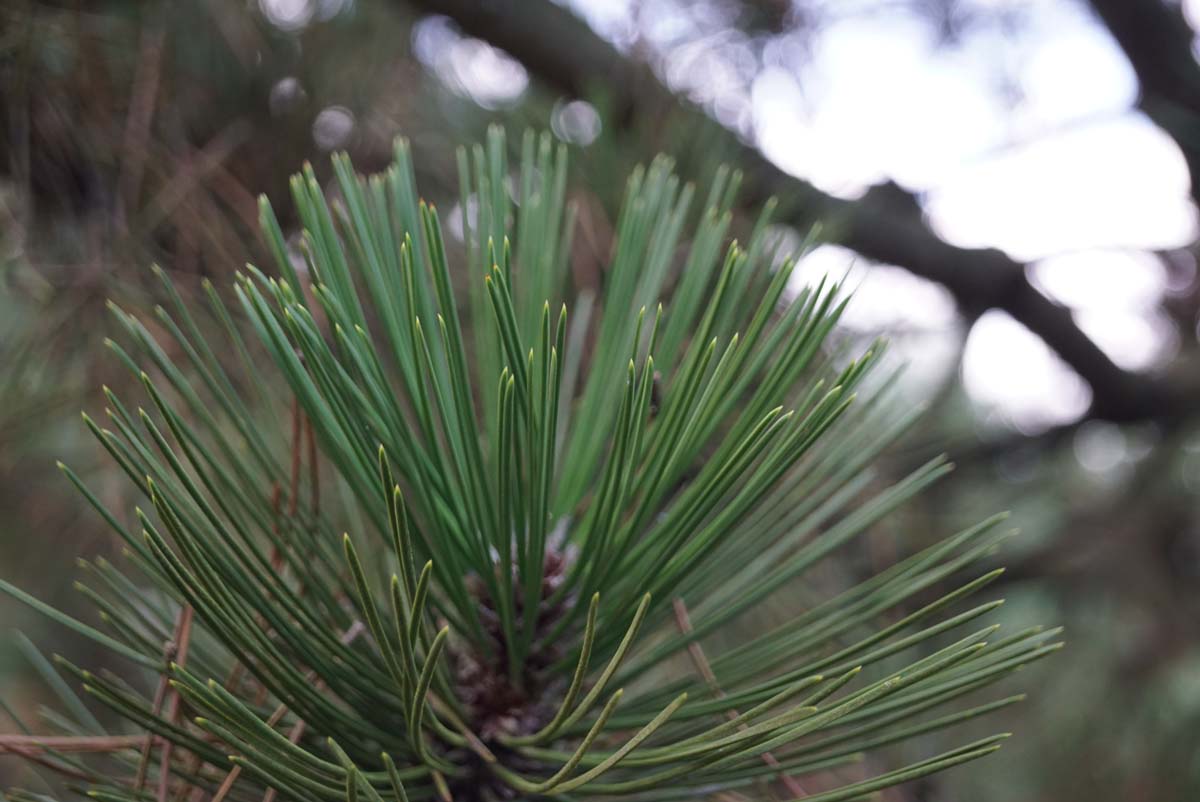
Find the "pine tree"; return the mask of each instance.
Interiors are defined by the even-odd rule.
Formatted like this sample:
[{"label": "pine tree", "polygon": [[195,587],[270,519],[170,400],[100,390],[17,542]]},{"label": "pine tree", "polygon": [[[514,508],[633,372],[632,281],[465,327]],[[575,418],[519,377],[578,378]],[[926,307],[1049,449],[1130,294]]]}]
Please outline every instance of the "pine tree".
[{"label": "pine tree", "polygon": [[[1001,601],[962,604],[1001,573],[978,568],[1006,535],[998,515],[818,599],[811,572],[949,470],[941,458],[888,486],[870,464],[914,419],[880,391],[855,399],[880,358],[880,343],[851,360],[830,338],[847,299],[835,281],[792,292],[794,263],[771,247],[769,203],[742,245],[728,243],[739,174],[721,169],[700,206],[664,156],[629,177],[611,258],[597,292],[574,282],[569,263],[573,229],[565,147],[527,133],[511,177],[504,133],[492,129],[485,145],[459,150],[461,263],[452,268],[439,211],[418,199],[409,145],[397,141],[394,164],[381,176],[357,177],[345,155],[334,157],[337,199],[328,198],[309,167],[290,185],[303,232],[291,248],[265,198],[260,217],[275,271],[247,266],[232,288],[237,302],[205,285],[215,335],[160,270],[169,308],[158,308],[156,325],[113,306],[128,338],[108,346],[145,386],[145,408],[131,406],[106,388],[110,428],[84,421],[145,500],[134,517],[108,510],[68,467],[62,470],[124,543],[128,567],[84,562],[99,627],[65,616],[4,581],[0,588],[125,659],[128,677],[34,659],[62,698],[64,713],[46,715],[57,734],[0,736],[0,745],[55,769],[100,802],[289,799],[297,802],[606,797],[657,800],[736,794],[844,801],[975,759],[1000,748],[999,734],[885,772],[850,769],[864,754],[981,716],[1020,699],[963,700],[1059,646],[1038,626],[1009,633],[981,622]],[[254,411],[290,407],[290,439],[261,424]],[[763,610],[784,598],[796,611],[773,628],[762,624]],[[104,731],[84,698],[128,722],[118,733]]]}]

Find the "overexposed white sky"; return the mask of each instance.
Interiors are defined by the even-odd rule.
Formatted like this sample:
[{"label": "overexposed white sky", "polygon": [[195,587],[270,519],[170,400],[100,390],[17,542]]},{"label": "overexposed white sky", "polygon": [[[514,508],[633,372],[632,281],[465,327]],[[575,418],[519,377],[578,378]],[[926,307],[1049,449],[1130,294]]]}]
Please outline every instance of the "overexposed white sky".
[{"label": "overexposed white sky", "polygon": [[[1010,40],[986,31],[951,48],[937,45],[928,24],[902,14],[850,17],[822,32],[804,70],[769,67],[753,83],[754,130],[762,149],[779,166],[835,194],[851,196],[888,177],[918,194],[933,227],[947,240],[968,247],[998,247],[1034,265],[1032,279],[1039,290],[1074,309],[1078,323],[1121,367],[1150,370],[1172,350],[1177,334],[1153,311],[1168,284],[1165,270],[1146,250],[1185,246],[1197,236],[1184,159],[1169,138],[1132,107],[1137,91],[1136,78],[1115,43],[1081,3],[1070,0],[1025,3],[1031,24]],[[968,393],[993,417],[1028,431],[1077,418],[1090,402],[1088,388],[1035,337],[1002,312],[991,312],[975,323],[967,338],[961,374]],[[945,319],[942,305],[924,303],[895,271],[872,270],[864,278],[855,303],[891,308],[900,328],[927,330],[932,322]],[[923,376],[935,372],[929,362],[955,358],[954,349],[934,348],[926,332],[906,355]],[[1015,101],[995,89],[999,74],[1015,82]],[[944,329],[946,338],[962,337],[953,320]]]}]

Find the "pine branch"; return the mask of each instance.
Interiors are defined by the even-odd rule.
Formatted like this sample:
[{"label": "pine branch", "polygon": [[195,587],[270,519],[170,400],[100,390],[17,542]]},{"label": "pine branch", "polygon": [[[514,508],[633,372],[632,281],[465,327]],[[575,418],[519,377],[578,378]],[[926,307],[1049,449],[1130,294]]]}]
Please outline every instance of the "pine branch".
[{"label": "pine branch", "polygon": [[[128,678],[59,663],[89,697],[138,733],[129,740],[79,740],[97,722],[56,673],[45,672],[73,715],[48,717],[64,736],[10,741],[8,748],[89,782],[88,795],[103,802],[144,802],[152,778],[156,801],[335,800],[379,802],[585,795],[654,799],[665,792],[707,796],[775,777],[800,794],[799,778],[853,762],[862,751],[953,727],[1016,701],[1011,697],[929,717],[929,713],[1056,651],[1055,631],[973,629],[1002,602],[964,603],[1001,573],[971,575],[1002,541],[999,515],[904,559],[764,634],[744,625],[790,586],[948,471],[940,459],[873,493],[869,462],[914,419],[894,412],[885,394],[858,399],[883,345],[848,360],[828,343],[847,300],[832,281],[790,292],[793,257],[778,267],[765,239],[770,206],[743,246],[724,240],[739,174],[721,169],[706,196],[680,180],[666,156],[631,174],[598,313],[572,336],[566,148],[545,135],[524,135],[513,168],[504,131],[492,128],[485,144],[459,153],[466,220],[461,243],[446,240],[437,209],[418,199],[407,142],[396,142],[396,163],[380,176],[357,176],[345,156],[334,157],[339,196],[331,199],[307,167],[291,184],[302,227],[295,261],[268,203],[259,207],[276,275],[251,265],[236,279],[234,311],[211,291],[216,336],[209,336],[160,270],[170,308],[155,309],[155,333],[134,313],[112,307],[127,344],[107,343],[145,390],[139,407],[105,389],[110,429],[85,416],[86,425],[144,501],[128,515],[110,512],[69,468],[63,471],[126,545],[127,569],[96,563],[97,586],[78,585],[98,611],[102,629],[72,619],[0,580],[0,589],[134,663]],[[845,800],[992,753],[1003,736],[996,736],[808,798]],[[101,773],[66,750],[142,746]],[[669,670],[690,652],[700,673]],[[723,646],[702,652],[699,640],[718,632]],[[284,415],[270,386],[288,388]],[[462,277],[476,285],[460,305]],[[691,610],[664,600],[694,598]]]}]

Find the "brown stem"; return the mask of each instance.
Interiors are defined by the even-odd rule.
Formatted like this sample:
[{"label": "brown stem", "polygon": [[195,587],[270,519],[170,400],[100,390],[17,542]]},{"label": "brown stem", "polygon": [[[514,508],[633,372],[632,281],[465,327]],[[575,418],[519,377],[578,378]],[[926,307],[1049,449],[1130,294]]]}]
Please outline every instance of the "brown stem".
[{"label": "brown stem", "polygon": [[[687,648],[697,670],[715,697],[723,700],[727,696],[720,686],[716,676],[698,640],[693,640]],[[678,597],[672,602],[678,627],[683,635],[690,636],[693,631],[687,607],[683,599]],[[801,784],[788,774],[781,772],[779,778],[795,800],[804,797],[807,793]],[[770,751],[762,753],[761,757],[765,764],[773,768],[782,768],[779,762]],[[728,720],[734,720],[740,715],[736,709],[732,708],[725,712]],[[745,730],[748,726],[744,723],[739,726],[739,730]]]},{"label": "brown stem", "polygon": [[305,430],[308,453],[310,472],[311,515],[315,523],[320,511],[320,496],[319,465],[313,426],[311,419],[305,417]]},{"label": "brown stem", "polygon": [[69,736],[0,734],[0,751],[37,753],[43,751],[53,751],[69,753],[108,753],[141,746],[145,741],[145,737],[140,735],[130,736]]},{"label": "brown stem", "polygon": [[[211,802],[223,802],[242,771],[240,766],[235,766],[225,778]],[[342,644],[349,645],[366,629],[361,621],[356,621],[339,637]],[[274,727],[288,711],[287,705],[280,704],[266,721],[267,727]],[[302,720],[293,725],[288,737],[295,743],[302,737],[304,730],[304,723]],[[317,678],[315,671],[310,670],[305,677],[310,681],[316,679],[317,688],[323,687],[323,683]],[[264,797],[264,802],[271,802],[274,798],[273,789],[269,789]]]},{"label": "brown stem", "polygon": [[149,130],[153,119],[161,72],[161,65],[166,35],[166,22],[162,13],[157,13],[155,19],[143,28],[138,61],[131,94],[122,145],[122,154],[118,186],[123,219],[137,208],[149,142]]},{"label": "brown stem", "polygon": [[[160,715],[165,699],[168,688],[168,679],[170,672],[170,665],[178,651],[177,641],[174,634],[163,646],[163,667],[153,699],[151,711],[151,716],[156,718]],[[144,786],[148,769],[151,751],[157,737],[152,733],[147,733],[142,749],[135,778],[134,786],[135,792],[140,792]]]},{"label": "brown stem", "polygon": [[[190,647],[190,637],[194,615],[194,610],[191,605],[185,605],[180,611],[177,618],[174,639],[178,646],[175,661],[179,668],[185,668]],[[169,786],[171,754],[175,745],[169,740],[165,740],[162,747],[161,763],[156,796],[157,802],[166,802]],[[172,723],[177,723],[180,709],[180,697],[177,691],[172,688],[167,719]]]},{"label": "brown stem", "polygon": [[301,436],[301,412],[299,406],[298,399],[293,398],[291,408],[291,444],[290,483],[287,515],[289,519],[294,519],[297,511],[302,457]]}]

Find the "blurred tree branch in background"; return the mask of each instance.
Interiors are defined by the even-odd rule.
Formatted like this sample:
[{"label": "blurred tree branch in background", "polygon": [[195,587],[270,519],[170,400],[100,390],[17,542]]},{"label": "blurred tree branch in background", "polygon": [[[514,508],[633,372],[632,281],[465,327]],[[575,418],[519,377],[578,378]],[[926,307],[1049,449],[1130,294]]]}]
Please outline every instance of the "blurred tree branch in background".
[{"label": "blurred tree branch in background", "polygon": [[1140,87],[1138,106],[1176,142],[1184,156],[1188,168],[1193,199],[1200,205],[1200,66],[1194,54],[1195,33],[1186,20],[1181,6],[1156,0],[1134,3],[1123,0],[1088,0],[1123,51],[1137,76]]}]

